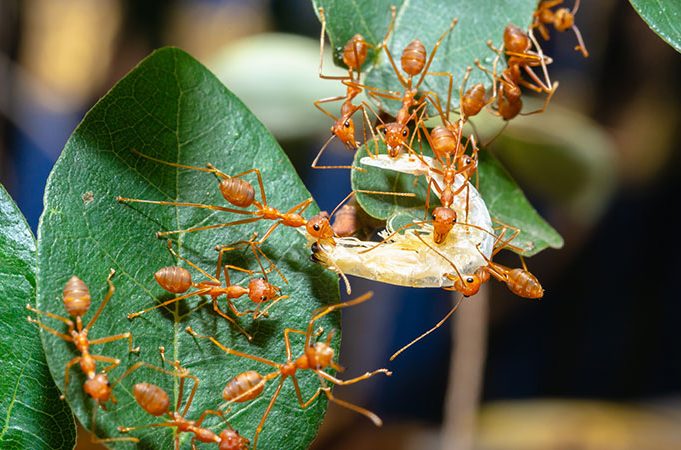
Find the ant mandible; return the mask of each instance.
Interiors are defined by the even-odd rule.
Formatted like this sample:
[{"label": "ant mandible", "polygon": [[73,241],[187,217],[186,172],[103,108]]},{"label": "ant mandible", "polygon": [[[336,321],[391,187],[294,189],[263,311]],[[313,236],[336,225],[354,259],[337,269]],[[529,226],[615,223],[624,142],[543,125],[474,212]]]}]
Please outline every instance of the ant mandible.
[{"label": "ant mandible", "polygon": [[[253,439],[253,450],[256,450],[258,439],[267,418],[282,389],[285,379],[290,378],[293,384],[300,407],[304,409],[310,406],[323,391],[328,400],[365,416],[378,426],[382,424],[381,419],[372,412],[353,404],[336,398],[331,392],[331,388],[326,385],[326,381],[336,385],[350,385],[369,378],[381,372],[389,377],[392,373],[386,369],[379,369],[348,380],[341,380],[324,371],[327,367],[339,371],[344,369],[334,361],[334,351],[331,346],[332,332],[324,342],[312,342],[314,325],[317,320],[336,310],[359,304],[370,299],[374,293],[369,292],[353,300],[321,308],[315,312],[310,320],[306,331],[288,328],[283,331],[287,358],[285,363],[279,363],[257,356],[226,347],[213,337],[198,334],[190,326],[185,330],[196,338],[207,339],[226,353],[256,361],[275,368],[273,372],[263,375],[256,371],[247,371],[239,374],[228,383],[223,391],[223,398],[229,403],[246,402],[258,397],[263,391],[266,383],[278,377],[279,382],[259,423]],[[298,370],[309,370],[318,375],[321,385],[307,401],[303,399],[296,374]],[[292,332],[305,336],[304,354],[293,360],[289,336]]]},{"label": "ant mandible", "polygon": [[[78,363],[82,371],[86,376],[86,380],[83,385],[83,389],[89,397],[93,398],[98,405],[103,408],[108,401],[117,402],[113,392],[113,384],[109,381],[108,372],[120,365],[120,359],[90,353],[90,346],[102,344],[124,339],[128,339],[128,349],[130,353],[139,353],[139,347],[133,348],[132,336],[130,332],[90,340],[88,335],[91,328],[99,318],[103,310],[115,292],[115,288],[111,280],[115,273],[115,269],[111,269],[107,278],[108,290],[100,305],[88,323],[83,327],[83,317],[88,311],[91,305],[91,299],[89,288],[81,279],[74,275],[66,282],[63,292],[63,302],[68,315],[75,319],[75,324],[70,318],[37,309],[29,304],[25,306],[31,312],[57,320],[67,325],[68,329],[67,333],[61,332],[45,324],[38,319],[29,316],[27,320],[38,325],[42,329],[68,342],[72,342],[80,354],[69,361],[65,367],[64,380],[63,399],[68,388],[70,367]],[[102,439],[94,437],[95,421],[97,408],[93,408],[92,418],[93,436],[93,442],[137,441],[137,439],[124,437]],[[97,361],[109,364],[98,373],[96,367]]]}]

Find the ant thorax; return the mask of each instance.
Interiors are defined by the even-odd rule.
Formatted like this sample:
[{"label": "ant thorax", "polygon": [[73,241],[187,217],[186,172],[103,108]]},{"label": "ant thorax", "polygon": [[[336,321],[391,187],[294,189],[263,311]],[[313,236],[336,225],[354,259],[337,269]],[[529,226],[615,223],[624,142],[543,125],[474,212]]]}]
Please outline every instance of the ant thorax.
[{"label": "ant thorax", "polygon": [[[451,207],[458,219],[441,245],[433,242],[433,225],[428,221],[415,221],[414,225],[379,245],[373,241],[362,241],[352,237],[336,238],[336,246],[320,244],[313,247],[313,259],[333,270],[339,270],[346,274],[397,285],[416,287],[451,287],[455,279],[444,274],[456,274],[452,263],[462,275],[474,274],[477,269],[487,264],[482,254],[489,258],[493,252],[494,236],[491,218],[482,198],[474,186],[468,184],[453,199]],[[387,155],[362,158],[361,164],[414,175],[425,175],[443,187],[442,171],[439,163],[431,158],[423,157],[423,162],[417,158],[404,154],[397,158],[391,158]],[[385,230],[379,234],[384,238],[392,234],[396,228],[390,219]],[[463,175],[458,174],[452,187],[456,191],[467,181]],[[437,168],[439,173],[430,168]]]}]

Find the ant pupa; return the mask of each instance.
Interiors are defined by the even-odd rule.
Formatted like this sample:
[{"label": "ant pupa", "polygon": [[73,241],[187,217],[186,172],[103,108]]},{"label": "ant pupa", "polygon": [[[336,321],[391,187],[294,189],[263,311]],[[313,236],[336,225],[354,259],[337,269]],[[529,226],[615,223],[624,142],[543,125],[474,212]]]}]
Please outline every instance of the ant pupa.
[{"label": "ant pupa", "polygon": [[[127,371],[126,375],[141,367],[146,367],[175,377],[179,379],[177,402],[175,406],[171,411],[169,396],[165,390],[154,384],[144,382],[135,384],[133,388],[133,395],[138,405],[154,417],[166,416],[166,420],[162,422],[131,427],[119,426],[118,430],[123,433],[154,427],[167,427],[175,429],[174,446],[175,450],[180,450],[180,434],[185,433],[192,433],[191,443],[192,449],[196,448],[195,442],[218,444],[218,450],[248,450],[249,440],[243,437],[227,423],[227,427],[218,434],[210,429],[203,426],[203,422],[208,416],[213,415],[223,418],[224,412],[216,410],[204,410],[197,420],[190,420],[186,418],[198,388],[199,382],[198,378],[180,365],[179,361],[175,361],[171,364],[175,370],[171,371],[146,363],[138,363]],[[186,378],[193,380],[192,388],[182,408]],[[161,355],[164,362],[165,360],[163,347],[161,347]]]},{"label": "ant pupa", "polygon": [[[214,311],[233,325],[251,341],[253,337],[245,330],[231,317],[220,308],[218,298],[224,295],[229,308],[236,316],[240,317],[250,314],[256,319],[267,314],[269,308],[289,296],[280,295],[280,289],[261,278],[252,278],[246,287],[236,284],[232,284],[229,274],[230,269],[253,275],[253,271],[232,265],[222,265],[221,258],[218,259],[216,271],[217,277],[211,275],[186,258],[180,255],[173,249],[171,241],[167,241],[169,250],[174,257],[183,261],[206,277],[206,281],[195,282],[187,269],[177,266],[170,266],[159,269],[154,276],[159,285],[169,293],[184,294],[140,311],[128,314],[128,319],[133,319],[156,309],[196,296],[211,296]],[[231,300],[246,296],[257,305],[255,310],[239,311]],[[220,279],[220,272],[224,273],[225,281],[223,285]],[[266,302],[270,303],[261,310],[261,305]],[[196,289],[188,292],[190,288]]]},{"label": "ant pupa", "polygon": [[580,0],[575,0],[572,10],[564,7],[555,10],[550,9],[563,3],[565,0],[542,0],[533,15],[534,19],[532,27],[538,29],[544,40],[549,40],[549,34],[546,25],[553,25],[557,31],[562,32],[572,28],[579,44],[574,49],[580,51],[585,58],[589,57],[589,53],[585,46],[581,33],[574,22],[575,17],[580,5]]},{"label": "ant pupa", "polygon": [[[117,402],[113,392],[114,383],[109,382],[108,372],[119,366],[121,361],[119,359],[90,353],[90,346],[103,344],[125,339],[128,339],[128,352],[133,353],[139,353],[139,347],[133,348],[132,334],[128,332],[95,339],[90,339],[88,335],[92,327],[98,320],[103,310],[115,292],[115,288],[112,279],[116,271],[112,268],[107,278],[108,290],[103,300],[87,324],[83,326],[83,317],[88,311],[91,305],[91,299],[89,288],[81,279],[74,275],[66,282],[63,292],[63,300],[64,306],[70,318],[45,311],[38,310],[28,303],[25,307],[33,313],[57,320],[65,324],[68,328],[66,333],[57,330],[30,316],[27,318],[29,322],[37,324],[40,328],[68,342],[72,342],[80,354],[69,361],[65,367],[64,378],[63,399],[67,391],[71,366],[78,364],[86,378],[82,389],[103,409],[108,401]],[[102,442],[131,441],[137,442],[136,438],[121,437],[101,439],[95,437],[96,417],[97,408],[92,409],[93,442]],[[96,366],[97,362],[108,364],[98,373]]]},{"label": "ant pupa", "polygon": [[[324,152],[335,136],[350,150],[356,150],[361,144],[355,140],[355,126],[352,117],[358,110],[362,111],[364,122],[364,139],[366,142],[366,131],[367,127],[374,135],[373,128],[365,109],[374,110],[365,102],[356,105],[352,102],[363,90],[359,83],[361,68],[367,58],[367,49],[372,46],[367,43],[363,36],[359,34],[354,35],[346,44],[343,49],[342,59],[348,70],[348,76],[334,76],[324,75],[322,70],[324,45],[324,37],[326,26],[326,20],[323,8],[319,8],[319,15],[321,23],[319,77],[323,79],[339,80],[346,88],[346,94],[322,99],[315,101],[314,106],[334,121],[331,130],[331,136],[324,144],[311,164],[311,168],[324,169],[359,169],[352,166],[319,166],[318,162]],[[340,116],[336,117],[321,104],[335,102],[343,100],[340,111]]]},{"label": "ant pupa", "polygon": [[[288,328],[283,331],[287,358],[283,364],[224,346],[215,337],[200,335],[190,327],[185,330],[193,336],[200,339],[207,339],[226,353],[239,357],[249,359],[274,368],[273,372],[263,375],[256,371],[247,371],[239,374],[228,382],[223,392],[223,398],[228,404],[246,402],[254,399],[261,395],[267,382],[279,378],[278,384],[256,429],[253,441],[253,450],[257,449],[257,443],[267,418],[281,391],[286,378],[291,378],[300,407],[304,409],[310,406],[323,393],[332,402],[363,415],[368,418],[377,426],[383,425],[381,419],[375,414],[357,405],[338,399],[333,395],[327,382],[337,385],[351,385],[380,373],[390,376],[391,372],[386,369],[379,369],[348,380],[341,380],[324,371],[329,367],[339,372],[344,369],[334,361],[334,351],[331,345],[332,333],[328,334],[326,340],[313,342],[315,322],[331,312],[367,301],[373,296],[369,292],[353,300],[321,308],[315,312],[310,320],[306,331]],[[321,385],[309,399],[304,400],[296,374],[300,370],[309,370],[318,375]],[[302,355],[293,359],[290,338],[291,333],[305,335],[304,350]]]}]

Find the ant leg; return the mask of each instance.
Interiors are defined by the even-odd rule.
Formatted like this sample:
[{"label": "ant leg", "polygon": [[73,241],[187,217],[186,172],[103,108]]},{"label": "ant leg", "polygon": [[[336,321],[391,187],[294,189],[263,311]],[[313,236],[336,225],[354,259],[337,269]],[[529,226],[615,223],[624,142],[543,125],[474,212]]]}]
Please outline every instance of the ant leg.
[{"label": "ant leg", "polygon": [[216,339],[210,336],[202,335],[197,333],[189,326],[185,328],[186,332],[192,336],[199,339],[208,339],[215,345],[219,348],[226,353],[231,354],[235,356],[246,358],[277,368],[280,366],[278,364],[270,360],[254,355],[246,353],[226,347],[222,344]]},{"label": "ant leg", "polygon": [[46,316],[50,318],[58,320],[66,324],[69,328],[69,332],[74,329],[74,324],[71,320],[66,317],[55,314],[45,311],[39,310],[34,307],[30,304],[26,304],[26,309],[37,314]]},{"label": "ant leg", "polygon": [[134,349],[133,344],[132,333],[128,332],[121,334],[100,338],[94,340],[90,340],[89,343],[90,345],[94,345],[106,343],[115,341],[123,339],[127,339],[128,341],[129,353],[139,353],[140,349],[139,347],[135,348]]},{"label": "ant leg", "polygon": [[340,119],[334,115],[325,108],[320,105],[326,103],[337,102],[337,101],[346,99],[347,97],[343,95],[338,96],[330,97],[317,100],[313,102],[313,105],[324,114],[330,118],[335,121]]},{"label": "ant leg", "polygon": [[363,254],[373,250],[384,244],[390,240],[395,235],[399,234],[399,232],[417,225],[423,225],[426,221],[416,222],[408,223],[400,227],[382,240],[374,245],[364,250],[359,251],[358,254]]},{"label": "ant leg", "polygon": [[326,149],[331,142],[336,136],[333,133],[325,142],[319,151],[311,164],[310,168],[319,169],[361,169],[353,166],[345,166],[335,165],[331,166],[325,165],[318,165],[319,160]]},{"label": "ant leg", "polygon": [[309,347],[315,321],[334,311],[363,303],[363,302],[367,301],[373,297],[373,292],[370,291],[352,300],[323,307],[313,311],[313,315],[308,324],[306,335],[305,347]]},{"label": "ant leg", "polygon": [[456,311],[460,305],[463,297],[460,297],[456,304],[454,306],[437,324],[427,331],[400,349],[396,352],[390,357],[390,361],[392,361],[403,352],[410,347],[416,343],[430,334],[445,323]]},{"label": "ant leg", "polygon": [[[289,333],[293,333],[300,334],[307,336],[305,332],[301,330],[289,328],[284,328],[284,339],[287,357],[287,361],[291,361],[292,357],[291,346],[290,342]],[[309,347],[309,342],[306,341],[305,347]]]},{"label": "ant leg", "polygon": [[79,356],[72,358],[65,366],[64,382],[64,386],[63,390],[64,394],[63,394],[59,397],[63,400],[69,384],[69,382],[70,377],[69,376],[70,368],[74,365],[80,362],[82,358]]},{"label": "ant leg", "polygon": [[172,242],[169,238],[167,242],[168,249],[172,256],[179,260],[183,261],[193,268],[198,271],[206,277],[215,282],[219,282],[219,278],[214,277],[208,273],[186,258],[177,253],[172,246]]},{"label": "ant leg", "polygon": [[[230,222],[206,226],[197,227],[185,229],[160,232],[155,233],[157,237],[164,237],[171,234],[188,233],[222,228],[244,224],[252,223],[257,221],[262,220],[262,217],[251,217],[253,218],[246,219]],[[249,214],[250,216],[251,212],[249,211],[243,211],[240,213]]]},{"label": "ant leg", "polygon": [[330,401],[339,405],[363,415],[373,422],[375,426],[382,426],[382,421],[379,416],[372,412],[366,409],[343,400],[337,399],[332,393],[329,387],[325,388],[322,388],[322,390]]},{"label": "ant leg", "polygon": [[408,83],[404,78],[400,72],[389,50],[387,45],[387,41],[389,36],[392,32],[394,28],[396,16],[396,9],[393,4],[391,7],[391,15],[392,17],[386,34],[384,37],[381,45],[387,56],[402,86],[406,88],[410,85]]},{"label": "ant leg", "polygon": [[195,422],[196,427],[197,426],[201,426],[201,424],[205,418],[209,415],[213,415],[221,417],[221,418],[225,416],[223,411],[215,410],[205,410]]},{"label": "ant leg", "polygon": [[260,421],[256,429],[254,436],[253,445],[252,449],[256,450],[257,446],[257,442],[260,434],[263,428],[265,422],[272,408],[282,389],[285,378],[282,377]]},{"label": "ant leg", "polygon": [[141,430],[143,429],[159,427],[176,427],[176,425],[168,422],[164,422],[160,423],[148,424],[138,426],[130,427],[118,426],[117,428],[119,432],[123,433],[127,433],[131,431]]},{"label": "ant leg", "polygon": [[96,419],[97,407],[93,407],[92,410],[91,422],[92,424],[91,436],[90,441],[94,444],[112,442],[130,442],[137,443],[141,441],[138,438],[134,437],[118,437],[100,438],[96,436]]},{"label": "ant leg", "polygon": [[104,368],[103,367],[102,372],[107,372],[119,366],[121,361],[119,359],[100,355],[91,355],[94,360],[110,364]]},{"label": "ant leg", "polygon": [[547,108],[553,96],[559,85],[559,81],[557,81],[553,83],[552,90],[548,92],[548,94],[545,99],[543,106],[539,109],[534,111],[523,113],[520,114],[523,115],[531,115],[543,113]]},{"label": "ant leg", "polygon": [[342,80],[351,79],[351,77],[345,76],[332,76],[323,74],[323,64],[324,42],[324,38],[326,27],[326,21],[324,12],[324,8],[320,7],[318,10],[321,24],[320,43],[320,57],[318,73],[319,78],[325,79],[338,80]]},{"label": "ant leg", "polygon": [[168,201],[161,201],[127,198],[118,196],[114,199],[121,203],[141,203],[168,206],[192,207],[195,208],[226,212],[245,215],[255,215],[257,212],[230,208],[216,205],[209,205],[200,203]]},{"label": "ant leg", "polygon": [[268,311],[277,303],[282,300],[289,298],[289,296],[287,295],[282,295],[271,300],[267,306],[261,311],[257,311],[257,308],[254,314],[253,319],[256,319],[263,316],[268,316]]},{"label": "ant leg", "polygon": [[435,44],[432,51],[426,64],[422,70],[422,74],[418,81],[414,87],[416,90],[424,80],[427,73],[441,44],[445,38],[454,28],[458,22],[458,18],[454,18],[450,24],[449,28],[440,36],[438,40]]},{"label": "ant leg", "polygon": [[219,315],[225,319],[237,328],[237,330],[243,334],[247,337],[248,341],[252,341],[253,337],[244,329],[236,322],[236,320],[229,316],[224,312],[220,308],[218,303],[216,299],[213,299],[212,303],[214,311]]},{"label": "ant leg", "polygon": [[209,292],[212,288],[204,288],[181,296],[172,298],[166,301],[149,308],[136,312],[127,314],[127,319],[132,319],[140,316],[148,312],[177,302],[194,296],[201,296]]},{"label": "ant leg", "polygon": [[573,32],[574,32],[578,42],[578,46],[575,46],[575,50],[579,50],[585,58],[589,58],[589,53],[585,46],[581,33],[577,27],[577,26],[573,24],[571,28],[572,28]]},{"label": "ant leg", "polygon": [[537,50],[537,53],[540,58],[540,63],[544,77],[547,86],[552,87],[553,85],[550,78],[547,66],[548,63],[552,62],[548,56],[545,56],[542,49],[534,35],[530,27],[528,35]]},{"label": "ant leg", "polygon": [[98,319],[102,311],[105,307],[108,302],[115,292],[115,288],[111,280],[115,273],[115,269],[110,269],[110,272],[107,278],[108,289],[107,293],[95,313],[83,330],[87,332]]},{"label": "ant leg", "polygon": [[48,332],[68,342],[73,342],[72,336],[66,334],[58,331],[55,329],[46,325],[39,320],[29,316],[28,315],[27,319],[29,323],[33,323],[38,325],[39,327]]},{"label": "ant leg", "polygon": [[351,379],[345,380],[341,380],[321,370],[314,370],[318,375],[330,382],[336,385],[340,385],[341,386],[354,384],[356,383],[372,377],[378,374],[384,374],[387,376],[391,376],[392,372],[384,368],[380,368],[371,372],[367,372],[360,376]]}]

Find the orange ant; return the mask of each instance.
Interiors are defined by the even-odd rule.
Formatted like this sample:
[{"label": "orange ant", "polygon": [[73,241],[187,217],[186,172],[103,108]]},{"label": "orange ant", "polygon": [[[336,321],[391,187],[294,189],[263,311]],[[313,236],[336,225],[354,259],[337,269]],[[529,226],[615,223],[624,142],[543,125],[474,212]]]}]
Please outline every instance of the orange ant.
[{"label": "orange ant", "polygon": [[[280,289],[269,283],[266,279],[260,278],[251,279],[247,288],[230,282],[229,269],[235,270],[253,275],[253,271],[245,269],[232,265],[222,265],[222,255],[225,250],[230,250],[226,247],[221,248],[217,264],[215,278],[192,262],[178,254],[173,248],[170,239],[168,245],[169,250],[174,257],[185,262],[205,276],[209,280],[194,282],[191,274],[187,269],[177,266],[170,266],[159,269],[154,276],[159,285],[169,293],[184,294],[140,311],[128,314],[129,319],[135,318],[155,309],[169,305],[194,296],[202,296],[206,295],[211,297],[214,311],[232,324],[251,341],[253,337],[235,322],[236,321],[222,310],[217,301],[220,296],[224,295],[228,306],[236,316],[240,317],[253,313],[253,320],[267,314],[268,309],[288,296],[279,294]],[[257,305],[255,310],[239,311],[231,300],[246,296]],[[224,271],[225,281],[224,287],[220,280],[221,271]],[[268,306],[261,311],[260,306],[266,302],[270,302]],[[192,286],[197,290],[186,293]]]},{"label": "orange ant", "polygon": [[[253,442],[253,450],[256,450],[258,439],[267,418],[282,389],[285,379],[290,378],[293,383],[300,407],[304,409],[310,406],[323,391],[328,400],[365,416],[378,426],[382,425],[381,419],[373,413],[358,406],[334,397],[326,382],[338,385],[350,385],[369,378],[381,372],[389,377],[392,373],[386,369],[379,369],[348,380],[341,380],[324,371],[327,367],[339,371],[344,369],[334,361],[334,351],[331,344],[333,333],[329,333],[325,342],[312,342],[313,330],[316,321],[334,311],[361,303],[370,299],[374,293],[369,292],[353,300],[321,308],[313,314],[306,331],[287,328],[283,331],[287,357],[285,363],[279,363],[254,355],[242,352],[226,347],[214,338],[196,333],[190,326],[185,330],[195,338],[207,339],[226,353],[256,361],[275,368],[273,372],[263,375],[255,371],[247,371],[239,374],[228,383],[223,391],[223,398],[229,403],[239,403],[249,401],[257,397],[262,393],[267,382],[279,377],[279,383],[256,429]],[[303,398],[296,375],[298,370],[310,370],[318,375],[321,385],[306,402]],[[289,336],[290,332],[305,335],[304,354],[293,360]]]},{"label": "orange ant", "polygon": [[[362,35],[356,34],[344,46],[342,59],[348,70],[348,76],[329,76],[322,73],[324,43],[324,37],[326,26],[326,21],[323,8],[319,8],[319,13],[321,24],[319,77],[323,79],[341,80],[342,84],[346,87],[346,94],[338,96],[321,99],[314,102],[314,106],[335,121],[331,128],[332,135],[324,144],[311,164],[311,168],[326,169],[359,169],[352,166],[318,166],[317,164],[323,153],[334,137],[338,138],[348,149],[353,150],[357,149],[361,143],[355,141],[355,126],[352,117],[360,108],[364,115],[365,122],[373,135],[373,128],[364,108],[372,108],[364,102],[358,105],[351,103],[362,91],[362,87],[359,83],[361,67],[366,60],[368,47],[370,47]],[[340,116],[337,117],[320,105],[324,103],[334,102],[344,100],[341,106]],[[365,126],[365,141],[366,139],[366,124]]]},{"label": "orange ant", "polygon": [[[159,386],[146,382],[134,384],[133,395],[137,403],[148,413],[156,417],[167,416],[167,420],[163,422],[131,427],[118,426],[118,430],[123,433],[153,427],[168,427],[176,429],[174,449],[179,450],[181,433],[192,433],[191,448],[196,450],[196,441],[206,443],[217,443],[219,450],[248,450],[249,441],[230,426],[218,434],[209,429],[201,426],[208,415],[224,416],[223,411],[207,410],[202,413],[197,420],[187,420],[186,416],[195,396],[200,380],[180,365],[179,360],[171,363],[175,369],[174,373],[144,362],[137,363],[128,370],[124,376],[141,367],[146,367],[179,378],[179,392],[174,410],[170,411],[170,400],[168,394]],[[186,377],[194,382],[191,390],[183,409],[182,402]],[[165,363],[164,348],[160,347],[161,357]]]},{"label": "orange ant", "polygon": [[556,6],[562,4],[565,0],[544,0],[539,3],[538,9],[532,14],[534,18],[532,27],[538,29],[544,40],[549,40],[549,33],[546,26],[552,24],[557,31],[562,32],[572,28],[579,44],[573,48],[579,50],[585,58],[589,57],[589,53],[586,48],[580,32],[574,22],[574,17],[578,10],[580,5],[580,0],[575,0],[572,11],[565,7],[554,10],[550,9]]},{"label": "orange ant", "polygon": [[[396,158],[404,147],[412,154],[411,143],[407,144],[409,133],[408,124],[417,117],[421,109],[425,115],[427,103],[425,99],[435,94],[427,92],[417,101],[418,90],[427,75],[449,76],[451,85],[451,74],[442,72],[428,72],[437,51],[447,35],[453,30],[459,19],[454,19],[447,30],[441,35],[435,44],[428,57],[424,44],[418,39],[411,41],[403,50],[400,61],[402,70],[407,76],[403,76],[396,64],[387,46],[387,41],[394,28],[396,13],[395,6],[391,7],[392,20],[383,41],[382,46],[397,77],[404,90],[402,94],[391,92],[382,92],[374,88],[367,88],[366,93],[373,98],[382,98],[400,101],[401,106],[394,122],[386,123],[377,115],[377,117],[382,123],[376,127],[377,131],[383,131],[382,139],[386,145],[389,156]],[[414,84],[413,79],[420,74],[418,81]]]},{"label": "orange ant", "polygon": [[[70,318],[44,311],[39,310],[27,303],[26,308],[33,313],[46,316],[64,323],[68,326],[68,332],[64,333],[46,325],[39,320],[29,316],[28,321],[36,324],[42,329],[68,342],[73,342],[80,354],[69,361],[65,367],[63,393],[68,389],[70,368],[77,363],[86,377],[83,388],[87,395],[94,399],[97,404],[104,409],[107,401],[118,402],[112,392],[114,384],[109,381],[108,372],[120,365],[120,359],[90,353],[90,346],[102,344],[124,339],[128,339],[128,350],[132,353],[139,353],[139,347],[133,348],[132,336],[130,332],[89,340],[88,335],[90,330],[115,292],[115,288],[111,280],[116,271],[112,268],[107,278],[108,290],[100,305],[88,323],[83,327],[83,317],[89,310],[91,303],[91,296],[87,286],[78,276],[73,276],[67,281],[63,291],[63,302],[68,315],[75,319],[75,324]],[[100,439],[93,436],[93,442],[103,442],[126,441],[139,442],[136,438],[125,437]],[[97,373],[96,366],[97,361],[110,364]],[[95,418],[97,409],[93,408],[92,418],[93,434],[96,423]]]}]

